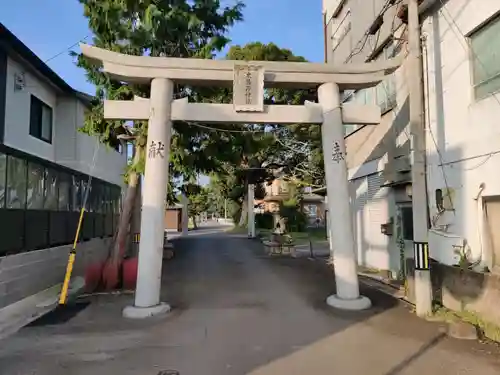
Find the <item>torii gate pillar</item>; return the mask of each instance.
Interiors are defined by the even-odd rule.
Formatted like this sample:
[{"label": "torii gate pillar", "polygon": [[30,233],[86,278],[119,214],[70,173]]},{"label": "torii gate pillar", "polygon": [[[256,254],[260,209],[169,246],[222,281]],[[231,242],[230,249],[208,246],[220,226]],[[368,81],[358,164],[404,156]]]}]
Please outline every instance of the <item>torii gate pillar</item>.
[{"label": "torii gate pillar", "polygon": [[124,317],[133,318],[143,318],[168,312],[171,306],[160,302],[161,277],[164,235],[165,197],[165,191],[168,181],[169,160],[171,139],[171,103],[173,96],[173,81],[163,78],[154,78],[151,83],[150,108],[147,142],[147,151],[145,168],[141,223],[141,237],[138,256],[138,273],[134,306],[127,306],[123,312]]},{"label": "torii gate pillar", "polygon": [[[336,66],[324,64],[296,62],[276,62],[264,61],[249,63],[239,61],[171,58],[125,55],[82,44],[82,52],[91,62],[102,65],[103,70],[115,80],[151,85],[151,98],[131,101],[105,101],[104,106],[104,119],[141,120],[149,119],[147,159],[144,186],[138,277],[134,306],[124,309],[124,316],[139,318],[155,315],[170,310],[169,306],[159,302],[164,229],[163,223],[171,132],[171,121],[289,124],[296,123],[322,124],[322,132],[328,200],[331,252],[334,261],[337,293],[326,300],[329,305],[343,309],[357,310],[370,307],[370,300],[360,296],[349,197],[343,123],[358,124],[377,124],[380,120],[380,108],[373,106],[340,105],[339,88],[343,90],[359,89],[375,86],[400,66],[403,60],[403,56],[386,61]],[[190,85],[202,81],[211,82],[216,85],[233,83],[236,87],[233,104],[189,103],[187,99],[172,101],[173,82]],[[275,105],[264,106],[264,87],[307,88],[319,86],[319,103],[302,106]],[[333,216],[340,218],[334,222]]]},{"label": "torii gate pillar", "polygon": [[[357,271],[357,263],[354,240],[352,218],[350,207],[349,186],[346,161],[346,149],[340,99],[339,88],[335,83],[325,83],[319,87],[318,92],[319,103],[321,104],[323,113],[322,134],[322,141],[326,179],[328,214],[330,245],[330,252],[333,259],[337,294],[327,297],[327,304],[333,307],[348,310],[361,310],[369,308],[371,304],[369,299],[359,294],[359,285]],[[334,216],[337,220],[333,220]]]}]

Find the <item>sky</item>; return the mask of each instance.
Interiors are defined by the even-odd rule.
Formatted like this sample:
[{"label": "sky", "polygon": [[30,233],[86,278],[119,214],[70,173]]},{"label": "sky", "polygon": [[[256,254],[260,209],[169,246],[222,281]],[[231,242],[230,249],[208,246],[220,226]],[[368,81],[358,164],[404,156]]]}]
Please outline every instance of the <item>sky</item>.
[{"label": "sky", "polygon": [[[91,36],[86,20],[83,15],[83,8],[77,0],[0,0],[0,21],[71,86],[76,89],[91,94],[95,92],[93,86],[86,81],[83,71],[75,66],[73,60],[68,54],[70,47],[78,51],[77,43],[87,37]],[[244,11],[244,20],[233,27],[228,34],[232,44],[244,44],[255,41],[266,43],[273,42],[282,48],[288,48],[296,55],[300,55],[313,62],[323,62],[323,49],[322,0],[246,0],[246,7]],[[223,0],[222,3],[231,3],[231,0]]]}]

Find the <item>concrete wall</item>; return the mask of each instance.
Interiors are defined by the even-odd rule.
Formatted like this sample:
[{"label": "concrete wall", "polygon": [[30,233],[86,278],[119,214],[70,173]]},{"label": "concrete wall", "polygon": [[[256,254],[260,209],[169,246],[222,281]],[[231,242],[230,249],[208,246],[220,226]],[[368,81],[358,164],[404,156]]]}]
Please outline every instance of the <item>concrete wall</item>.
[{"label": "concrete wall", "polygon": [[[481,202],[482,198],[500,195],[500,180],[497,175],[500,168],[500,128],[497,123],[500,116],[500,95],[492,96],[476,101],[474,97],[471,83],[472,75],[470,50],[464,37],[500,10],[500,2],[493,0],[449,0],[445,6],[426,19],[423,25],[423,32],[426,38],[424,54],[424,58],[427,69],[427,99],[426,103],[428,114],[427,152],[428,168],[427,178],[430,214],[436,222],[429,236],[430,254],[434,259],[447,264],[454,264],[459,261],[452,247],[467,242],[471,259],[491,269],[493,263],[492,254],[484,228],[485,213]],[[439,216],[435,201],[436,189],[453,189],[452,209]],[[483,183],[484,189],[478,203],[476,199]]]},{"label": "concrete wall", "polygon": [[[66,266],[71,245],[67,245],[59,247],[18,254],[4,257],[0,257],[0,308],[20,300],[57,284],[63,282],[65,273]],[[105,259],[108,255],[111,238],[106,239],[94,239],[90,241],[79,243],[73,275],[82,277],[86,266]]]},{"label": "concrete wall", "polygon": [[[65,95],[58,89],[43,78],[38,76],[27,64],[16,57],[9,56],[7,66],[5,132],[4,143],[8,146],[41,158],[99,178],[118,185],[123,186],[122,176],[126,162],[126,154],[107,149],[102,145],[98,146],[96,138],[79,133],[77,129],[83,126],[85,106],[75,97]],[[71,245],[0,257],[0,308],[43,290],[63,281],[67,259]],[[52,144],[42,141],[29,135],[31,94],[35,96],[53,109]],[[74,275],[83,275],[85,266],[106,257],[111,239],[95,239],[80,243],[78,247]],[[24,89],[14,90],[15,75],[24,75]],[[97,147],[95,167],[92,171],[94,151]]]},{"label": "concrete wall", "polygon": [[[479,315],[486,321],[494,324],[500,327],[500,276],[496,274],[480,273],[461,269],[457,267],[442,264],[435,262],[431,262],[431,273],[433,292],[433,299],[437,302],[450,309],[456,311],[468,311],[473,312]],[[415,302],[414,287],[414,263],[412,259],[407,259],[408,278],[407,297],[410,302]]]}]

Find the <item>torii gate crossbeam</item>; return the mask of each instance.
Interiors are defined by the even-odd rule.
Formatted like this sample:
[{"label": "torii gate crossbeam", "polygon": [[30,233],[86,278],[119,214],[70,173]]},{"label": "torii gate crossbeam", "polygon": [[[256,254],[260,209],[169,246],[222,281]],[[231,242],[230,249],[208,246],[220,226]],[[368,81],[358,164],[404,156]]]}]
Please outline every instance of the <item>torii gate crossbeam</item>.
[{"label": "torii gate crossbeam", "polygon": [[[320,123],[322,127],[322,143],[325,163],[330,229],[330,249],[334,262],[337,293],[327,298],[327,303],[334,307],[353,310],[369,308],[371,304],[367,297],[360,296],[357,274],[357,265],[349,197],[343,123],[377,124],[380,120],[380,109],[368,106],[341,105],[340,90],[359,89],[376,85],[401,65],[402,57],[380,62],[335,66],[324,64],[287,62],[211,60],[134,56],[124,55],[82,44],[81,48],[84,55],[97,64],[102,65],[104,72],[121,81],[151,84],[150,99],[139,99],[129,102],[105,101],[105,119],[148,119],[148,146],[144,184],[138,276],[134,306],[126,307],[123,316],[141,318],[166,312],[170,309],[168,305],[160,303],[161,270],[163,241],[164,194],[168,179],[168,163],[171,134],[171,123],[176,120],[209,122],[276,123]],[[174,83],[212,86],[233,84],[233,104],[211,104],[189,103],[185,100],[172,100]],[[264,87],[307,88],[318,88],[319,104],[307,103],[303,106],[263,106]]]}]

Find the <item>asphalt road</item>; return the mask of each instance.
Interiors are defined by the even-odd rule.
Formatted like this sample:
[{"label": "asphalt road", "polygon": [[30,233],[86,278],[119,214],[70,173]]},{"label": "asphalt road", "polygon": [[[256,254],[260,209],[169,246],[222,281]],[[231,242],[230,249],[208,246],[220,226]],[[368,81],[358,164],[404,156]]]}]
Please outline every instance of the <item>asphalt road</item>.
[{"label": "asphalt road", "polygon": [[212,228],[208,233],[175,240],[176,255],[174,259],[164,263],[162,299],[174,306],[170,316],[143,321],[132,321],[121,318],[121,309],[132,302],[132,294],[90,296],[77,306],[50,316],[0,343],[0,375],[84,375],[157,375],[163,370],[176,370],[180,375],[305,374],[351,375],[362,374],[386,375],[405,374],[472,374],[491,375],[500,373],[500,357],[495,346],[455,341],[444,336],[437,325],[418,320],[406,306],[372,289],[362,289],[374,302],[374,308],[364,312],[342,312],[326,307],[324,300],[335,289],[332,272],[323,262],[304,259],[270,259],[265,256],[259,242],[218,232],[218,228]]}]

